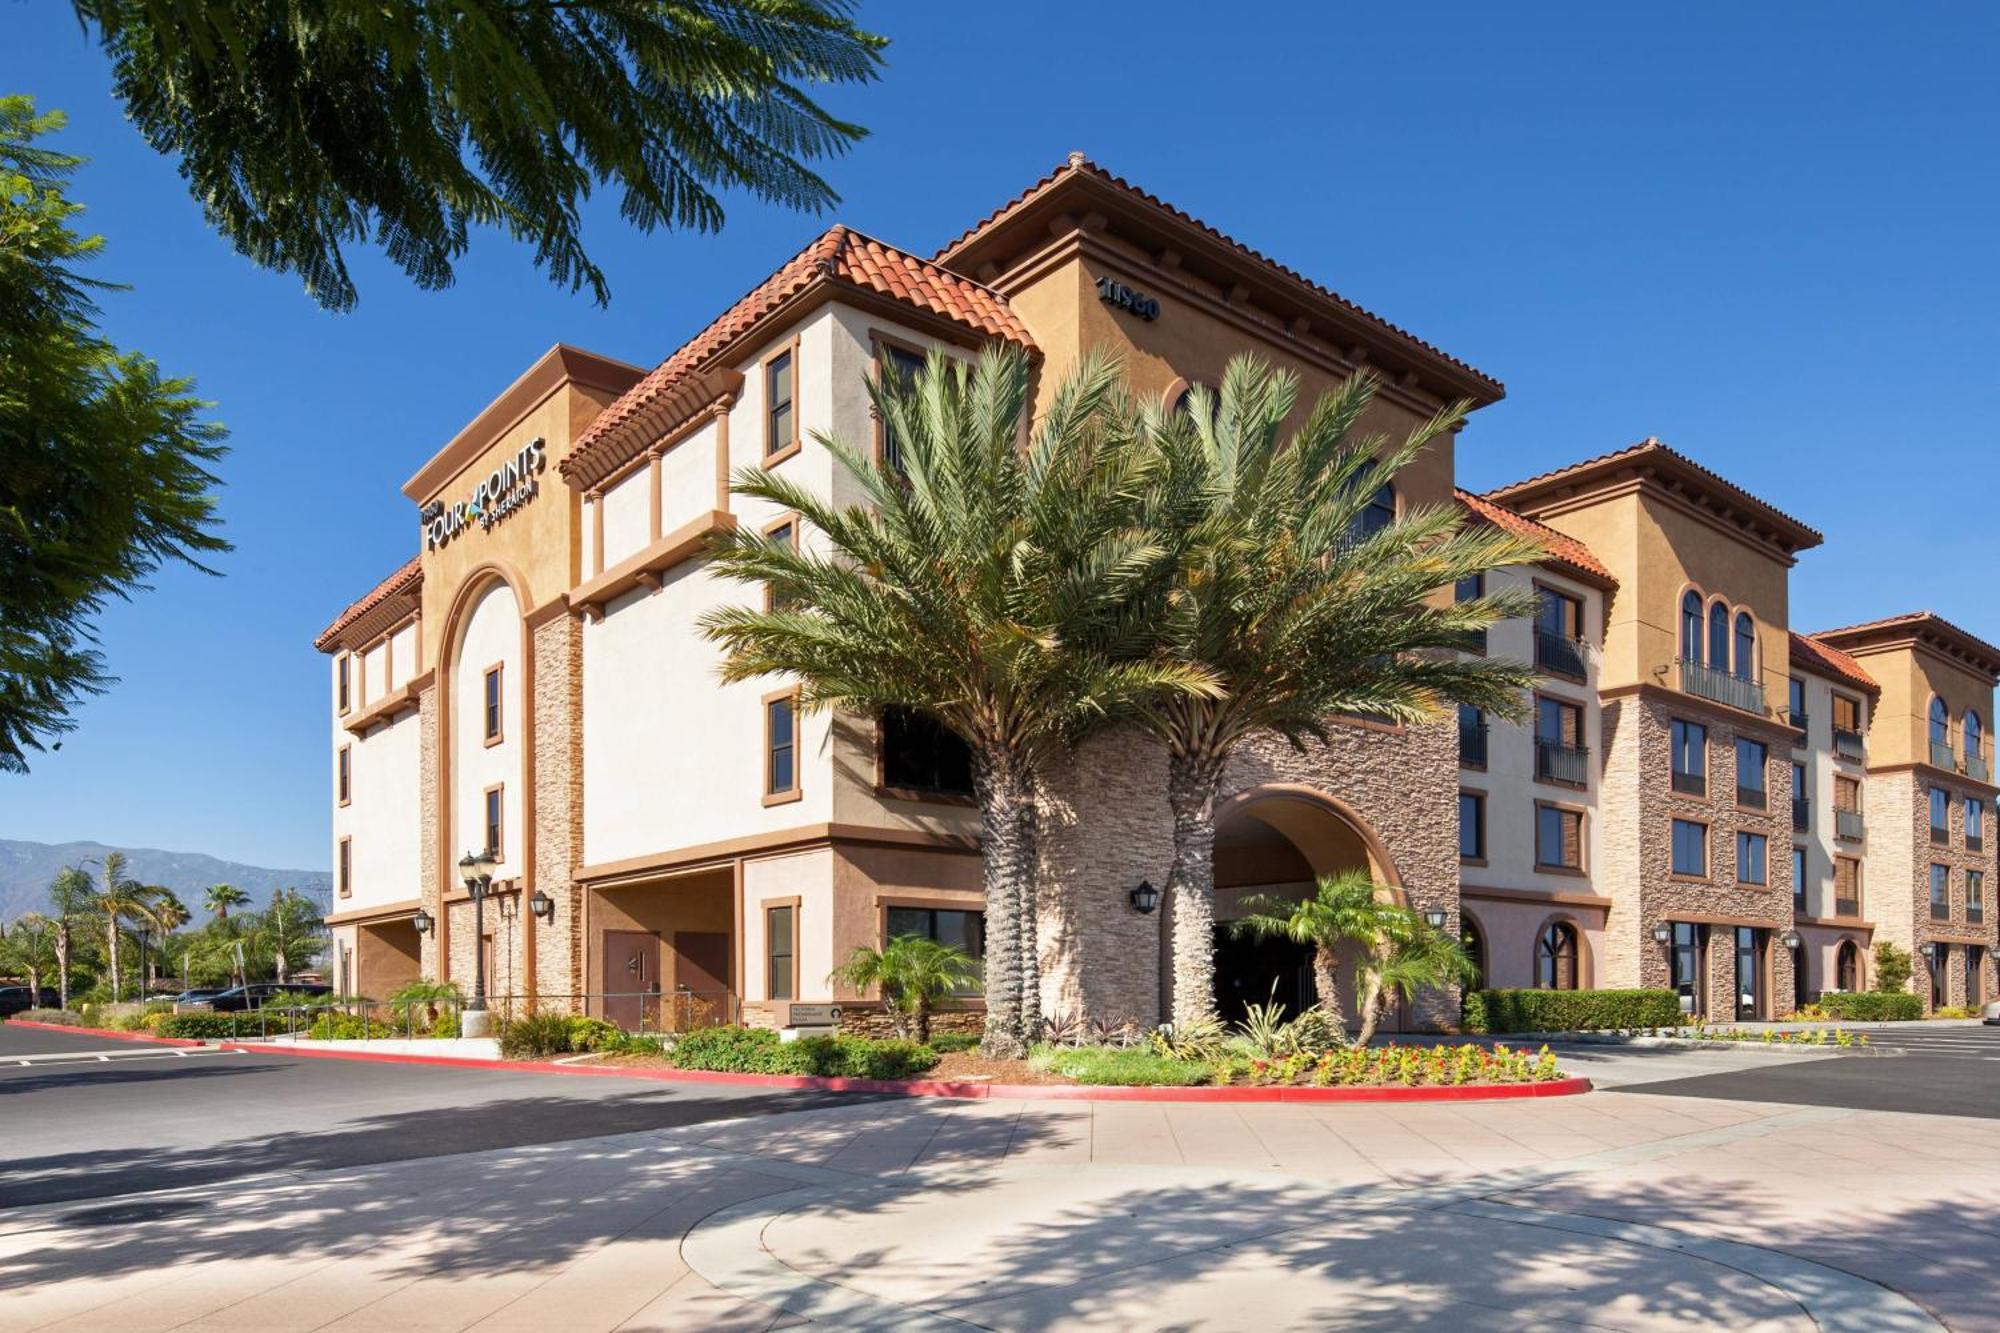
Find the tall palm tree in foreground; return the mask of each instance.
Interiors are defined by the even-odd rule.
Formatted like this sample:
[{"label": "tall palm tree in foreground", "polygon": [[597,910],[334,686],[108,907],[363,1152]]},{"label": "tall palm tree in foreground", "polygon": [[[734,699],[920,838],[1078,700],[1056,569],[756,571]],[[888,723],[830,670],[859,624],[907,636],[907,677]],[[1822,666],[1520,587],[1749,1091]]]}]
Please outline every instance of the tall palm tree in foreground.
[{"label": "tall palm tree in foreground", "polygon": [[168,890],[142,884],[126,874],[127,861],[122,853],[113,852],[104,857],[103,878],[95,903],[96,909],[105,917],[108,966],[112,1000],[116,1001],[122,994],[120,944],[124,925],[128,922],[140,922],[158,928],[161,900]]},{"label": "tall palm tree in foreground", "polygon": [[30,1007],[41,1008],[42,977],[56,965],[55,922],[41,913],[25,913],[14,921],[0,940],[0,967],[25,975],[30,989]]},{"label": "tall palm tree in foreground", "polygon": [[1462,416],[1462,404],[1440,413],[1397,443],[1357,431],[1376,387],[1361,374],[1319,400],[1288,439],[1281,430],[1297,401],[1297,378],[1241,356],[1226,368],[1219,394],[1197,387],[1186,410],[1170,413],[1154,430],[1170,481],[1158,487],[1152,525],[1174,549],[1177,578],[1159,605],[1157,648],[1215,680],[1217,693],[1156,694],[1140,709],[1140,722],[1166,745],[1174,841],[1167,896],[1172,915],[1173,1017],[1179,1024],[1213,1016],[1214,808],[1227,763],[1238,745],[1257,733],[1276,732],[1296,746],[1326,741],[1332,717],[1356,713],[1406,725],[1433,720],[1460,704],[1518,717],[1536,673],[1523,663],[1456,652],[1476,633],[1531,608],[1525,591],[1451,602],[1449,594],[1462,579],[1541,558],[1537,544],[1490,526],[1467,527],[1456,505],[1412,507],[1382,526],[1370,517],[1381,489]]},{"label": "tall palm tree in foreground", "polygon": [[55,944],[60,1004],[67,1009],[70,996],[70,967],[77,921],[95,914],[96,884],[89,873],[77,865],[62,868],[52,880],[49,892],[52,919],[55,926]]},{"label": "tall palm tree in foreground", "polygon": [[985,1052],[995,1057],[1015,1056],[1040,1035],[1040,978],[1035,935],[1036,775],[1075,736],[1157,691],[1202,695],[1212,689],[1202,668],[1151,659],[1145,651],[1140,591],[1159,576],[1166,550],[1135,522],[1152,475],[1151,454],[1131,433],[1135,416],[1110,362],[1087,359],[1065,378],[1023,450],[1029,365],[1017,350],[988,350],[972,370],[936,352],[915,376],[881,375],[870,391],[896,451],[878,460],[821,436],[861,495],[861,503],[839,507],[780,472],[747,468],[736,475],[735,493],[799,515],[806,537],[797,548],[740,528],[718,538],[711,557],[718,573],[766,588],[771,610],[744,604],[711,611],[702,626],[724,649],[724,680],[790,675],[799,681],[801,708],[917,709],[963,739],[972,754],[986,893]]}]

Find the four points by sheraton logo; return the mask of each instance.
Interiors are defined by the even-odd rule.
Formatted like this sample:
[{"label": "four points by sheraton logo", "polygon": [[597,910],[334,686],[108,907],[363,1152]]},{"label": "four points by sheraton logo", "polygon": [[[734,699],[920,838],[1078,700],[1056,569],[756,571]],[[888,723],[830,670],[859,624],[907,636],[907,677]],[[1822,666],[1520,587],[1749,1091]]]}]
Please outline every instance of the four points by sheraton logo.
[{"label": "four points by sheraton logo", "polygon": [[538,474],[546,467],[545,439],[537,437],[481,480],[466,499],[448,507],[434,500],[419,510],[426,551],[439,549],[461,534],[474,521],[484,531],[534,498],[539,492]]}]

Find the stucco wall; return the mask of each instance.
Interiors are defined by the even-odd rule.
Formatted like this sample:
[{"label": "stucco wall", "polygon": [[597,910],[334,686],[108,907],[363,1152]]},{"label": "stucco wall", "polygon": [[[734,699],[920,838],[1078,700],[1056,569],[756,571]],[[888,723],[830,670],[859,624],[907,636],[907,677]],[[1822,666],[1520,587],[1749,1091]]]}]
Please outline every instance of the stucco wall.
[{"label": "stucco wall", "polygon": [[[503,819],[501,857],[493,873],[495,880],[514,878],[525,874],[521,754],[526,741],[522,693],[525,674],[521,651],[522,611],[509,584],[495,580],[479,593],[465,615],[451,668],[452,834],[448,846],[470,852],[485,847],[485,791],[502,783]],[[503,738],[495,745],[484,740],[484,674],[497,663],[502,669]]]}]

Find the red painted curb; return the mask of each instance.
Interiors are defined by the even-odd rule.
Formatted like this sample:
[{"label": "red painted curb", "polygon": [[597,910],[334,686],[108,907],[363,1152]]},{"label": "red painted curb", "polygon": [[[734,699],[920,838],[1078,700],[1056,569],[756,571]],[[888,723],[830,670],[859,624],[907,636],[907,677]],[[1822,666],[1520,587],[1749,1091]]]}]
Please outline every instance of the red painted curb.
[{"label": "red painted curb", "polygon": [[73,1025],[49,1023],[34,1020],[8,1019],[5,1024],[31,1029],[99,1037],[180,1048],[200,1047],[207,1044],[199,1040],[166,1038],[150,1034],[85,1027]]},{"label": "red painted curb", "polygon": [[780,1075],[482,1060],[459,1057],[305,1049],[288,1045],[224,1042],[221,1049],[257,1053],[516,1072],[627,1078],[651,1081],[764,1087],[781,1091],[820,1091],[964,1099],[1067,1100],[1205,1103],[1249,1103],[1408,1102],[1523,1099],[1575,1095],[1593,1090],[1589,1079],[1576,1076],[1539,1083],[1446,1086],[1314,1087],[1307,1086],[1127,1087],[1054,1084],[1020,1085],[916,1080],[896,1081],[798,1075]]}]

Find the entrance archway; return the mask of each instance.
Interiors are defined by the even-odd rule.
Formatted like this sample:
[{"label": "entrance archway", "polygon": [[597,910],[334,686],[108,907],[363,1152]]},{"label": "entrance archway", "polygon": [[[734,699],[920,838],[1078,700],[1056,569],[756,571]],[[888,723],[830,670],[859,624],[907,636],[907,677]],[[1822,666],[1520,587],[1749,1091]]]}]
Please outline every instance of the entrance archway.
[{"label": "entrance archway", "polygon": [[[1335,799],[1308,787],[1271,786],[1248,790],[1225,802],[1217,812],[1214,863],[1216,879],[1216,1000],[1225,1022],[1240,1020],[1247,1006],[1275,1001],[1294,1014],[1318,1000],[1311,967],[1312,947],[1288,939],[1255,939],[1234,925],[1251,912],[1253,900],[1300,901],[1313,892],[1317,878],[1357,869],[1367,870],[1392,898],[1402,898],[1399,879],[1379,839],[1357,815]],[[1356,1019],[1352,989],[1354,951],[1351,947],[1340,955],[1340,1002],[1350,1022]],[[1404,1027],[1399,1013],[1385,1026]]]}]

